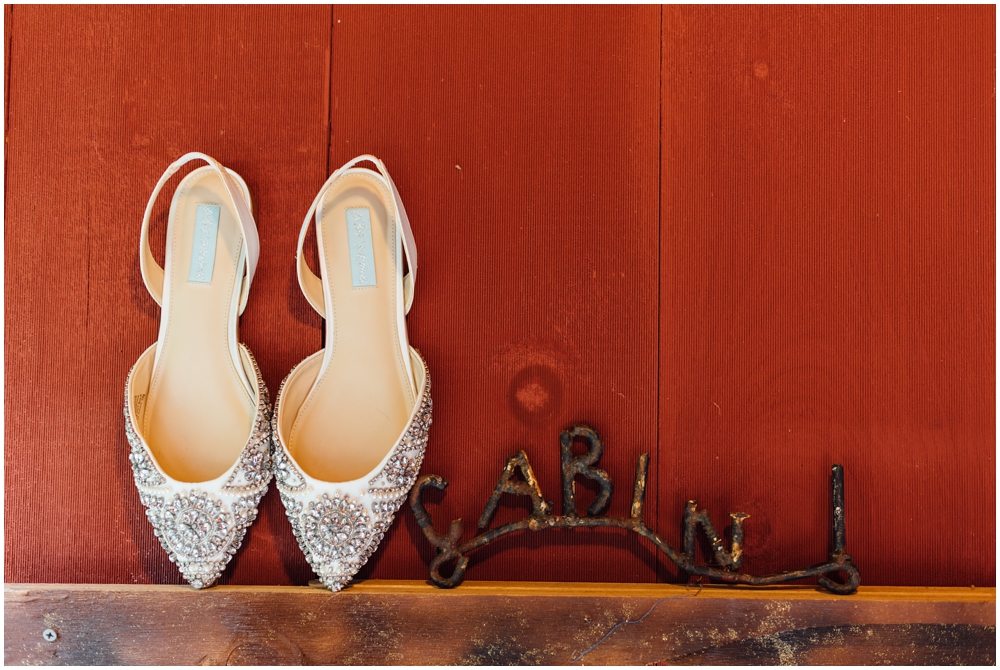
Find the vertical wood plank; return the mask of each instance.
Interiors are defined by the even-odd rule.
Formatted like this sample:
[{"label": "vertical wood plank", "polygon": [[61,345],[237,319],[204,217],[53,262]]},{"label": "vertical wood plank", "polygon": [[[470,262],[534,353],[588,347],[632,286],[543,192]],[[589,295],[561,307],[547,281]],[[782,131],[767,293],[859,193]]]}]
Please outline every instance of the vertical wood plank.
[{"label": "vertical wood plank", "polygon": [[828,480],[830,463],[845,464],[849,548],[867,584],[994,584],[994,265],[995,175],[993,46],[994,8],[678,7],[664,10],[663,209],[661,348],[662,487],[676,494],[660,505],[663,519],[680,518],[684,499],[697,497],[720,524],[728,511],[748,511],[745,570],[764,573],[822,560],[828,548]]},{"label": "vertical wood plank", "polygon": [[[241,337],[255,353],[272,391],[290,366],[319,346],[318,319],[291,300],[296,223],[311,198],[312,183],[325,173],[328,124],[324,85],[329,56],[330,8],[138,7],[23,7],[16,8],[19,39],[13,42],[14,92],[10,99],[6,227],[6,398],[5,431],[6,577],[23,581],[176,582],[181,578],[156,541],[132,485],[121,415],[124,376],[141,351],[155,340],[160,311],[142,286],[136,253],[143,209],[155,182],[170,162],[189,150],[206,151],[245,177],[254,195],[263,251],[250,302],[241,323]],[[308,578],[292,551],[294,541],[276,494],[265,500],[262,517],[226,577],[242,583],[287,583]],[[162,254],[166,203],[153,225],[153,236]]]},{"label": "vertical wood plank", "polygon": [[4,13],[3,17],[4,23],[4,91],[5,117],[5,137],[9,122],[10,74],[10,67],[11,47],[13,31],[13,5],[4,5]]},{"label": "vertical wood plank", "polygon": [[[6,196],[7,164],[7,147],[10,112],[9,103],[10,97],[11,48],[13,32],[13,5],[5,4],[3,17],[4,31],[4,152],[3,180],[5,195]],[[6,212],[6,198],[0,211]]]},{"label": "vertical wood plank", "polygon": [[[423,472],[443,475],[452,485],[432,514],[442,528],[452,518],[463,517],[470,532],[508,456],[525,447],[546,496],[561,505],[558,432],[578,421],[590,423],[607,441],[603,464],[619,487],[609,512],[627,516],[637,455],[656,446],[657,178],[659,8],[520,7],[338,8],[334,12],[334,35],[331,170],[357,154],[372,153],[384,159],[403,196],[420,251],[420,279],[409,321],[410,338],[426,357],[434,384],[435,416]],[[468,575],[476,579],[654,580],[653,550],[619,533],[574,533],[557,538],[529,536],[477,552]],[[408,513],[365,574],[425,579],[427,562],[433,554]],[[524,516],[525,504],[505,499],[494,523]],[[657,521],[651,495],[649,521]],[[581,508],[595,493],[586,492]]]},{"label": "vertical wood plank", "polygon": [[[321,345],[320,322],[298,292],[292,261],[299,221],[327,173],[355,154],[373,152],[386,160],[411,213],[421,254],[421,274],[409,335],[431,364],[437,410],[425,467],[453,482],[444,500],[429,505],[439,526],[460,515],[472,528],[508,454],[526,448],[548,498],[560,503],[557,435],[573,421],[588,421],[607,439],[604,466],[618,485],[610,513],[626,514],[636,455],[653,451],[647,520],[676,544],[683,501],[696,496],[721,526],[727,511],[749,511],[746,569],[758,573],[811,563],[827,552],[827,478],[832,461],[847,467],[848,544],[867,584],[994,584],[995,191],[994,7],[664,8],[604,8],[5,7],[5,434],[6,578],[19,581],[177,582],[181,579],[155,541],[132,486],[120,416],[121,382],[140,351],[155,339],[159,311],[143,289],[135,252],[143,206],[161,170],[184,151],[203,150],[239,170],[254,192],[264,254],[240,334],[257,356],[272,393],[289,368]],[[645,544],[619,532],[521,535],[476,554],[471,579],[679,580]],[[311,576],[273,492],[224,582],[303,585]],[[431,552],[406,510],[362,576],[424,579]],[[527,506],[510,498],[501,506],[497,523],[522,516]],[[162,249],[165,213],[154,220],[154,242]]]}]

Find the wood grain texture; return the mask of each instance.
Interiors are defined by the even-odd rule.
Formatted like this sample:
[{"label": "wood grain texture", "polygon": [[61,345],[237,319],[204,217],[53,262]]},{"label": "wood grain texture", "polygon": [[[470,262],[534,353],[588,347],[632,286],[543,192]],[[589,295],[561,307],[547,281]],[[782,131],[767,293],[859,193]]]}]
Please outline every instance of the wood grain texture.
[{"label": "wood grain texture", "polygon": [[829,514],[825,485],[831,463],[845,465],[848,548],[867,584],[990,585],[995,581],[995,405],[994,374],[995,108],[993,58],[995,16],[993,7],[720,7],[665,7],[663,33],[663,219],[661,255],[661,437],[658,487],[663,520],[680,518],[686,499],[695,497],[721,521],[729,511],[747,512],[745,570],[760,574],[818,561],[824,556]]},{"label": "wood grain texture", "polygon": [[[384,159],[403,196],[420,251],[419,280],[409,322],[410,341],[425,355],[434,385],[435,417],[423,472],[443,475],[452,485],[432,513],[442,528],[453,518],[478,519],[508,457],[525,447],[548,499],[560,500],[559,431],[581,420],[595,427],[608,444],[602,464],[627,490],[612,498],[611,513],[627,516],[637,455],[656,450],[656,343],[658,63],[659,7],[339,7],[334,12],[330,169],[359,153],[370,152]],[[594,532],[496,543],[473,557],[470,573],[482,579],[655,580],[655,553],[621,532]],[[425,578],[432,551],[408,512],[363,574],[386,578]],[[526,503],[507,496],[495,518],[496,525],[524,515]],[[648,521],[656,523],[655,497],[651,496]],[[580,493],[582,509],[597,493]]]},{"label": "wood grain texture", "polygon": [[[372,580],[336,594],[303,587],[220,587],[204,592],[169,586],[8,585],[5,589],[5,664],[448,664],[452,665],[681,664],[856,664],[993,663],[995,658],[995,589],[881,589],[864,587],[854,598],[830,596],[808,588],[771,591],[657,585],[497,583],[469,583],[447,592],[417,582],[383,582]],[[54,643],[42,639],[43,629],[56,631]]]},{"label": "wood grain texture", "polygon": [[[256,355],[272,393],[292,365],[321,346],[321,322],[298,292],[292,259],[300,220],[328,172],[360,152],[385,158],[412,219],[422,262],[408,333],[430,364],[436,408],[424,472],[446,476],[452,487],[427,503],[440,531],[451,518],[477,519],[508,455],[526,448],[546,496],[561,505],[557,433],[577,420],[589,423],[606,438],[604,465],[618,486],[609,513],[625,516],[637,455],[652,453],[646,520],[676,546],[684,500],[697,497],[721,527],[728,511],[748,512],[745,569],[756,574],[816,563],[827,555],[829,464],[846,465],[848,547],[866,584],[987,585],[995,584],[995,226],[995,9],[991,7],[87,7],[7,6],[5,217],[5,579],[18,582],[177,583],[181,578],[154,538],[133,487],[121,417],[121,388],[129,366],[155,337],[160,312],[142,286],[136,253],[143,206],[162,169],[187,150],[204,150],[242,173],[254,193],[263,252],[240,336]],[[653,582],[684,579],[638,538],[612,530],[520,535],[475,553],[469,578]],[[312,577],[273,491],[223,583],[304,585]],[[406,509],[361,577],[424,579],[432,551]],[[523,516],[528,503],[507,496],[494,524]],[[162,253],[165,204],[153,220],[154,249]],[[596,492],[582,482],[581,508]]]},{"label": "wood grain texture", "polygon": [[5,136],[5,148],[6,146],[6,135],[9,117],[10,69],[12,35],[11,28],[13,12],[13,6],[5,3],[3,16],[4,26],[4,82]]},{"label": "wood grain texture", "polygon": [[[330,8],[122,7],[19,7],[14,11],[13,78],[7,158],[5,436],[6,578],[29,581],[180,582],[180,576],[151,532],[132,482],[122,421],[122,391],[125,375],[143,349],[155,341],[160,312],[142,284],[137,255],[140,223],[149,194],[166,166],[185,152],[198,149],[222,161],[245,177],[254,197],[263,250],[250,303],[242,319],[240,336],[255,354],[272,391],[293,364],[319,347],[318,318],[290,297],[295,283],[292,262],[297,224],[326,169],[327,101],[325,88],[302,86],[299,79],[322,82],[328,70]],[[264,502],[261,518],[227,577],[247,584],[308,579],[285,561],[296,545],[276,494]],[[151,229],[155,252],[162,259],[169,196],[160,201]]]}]

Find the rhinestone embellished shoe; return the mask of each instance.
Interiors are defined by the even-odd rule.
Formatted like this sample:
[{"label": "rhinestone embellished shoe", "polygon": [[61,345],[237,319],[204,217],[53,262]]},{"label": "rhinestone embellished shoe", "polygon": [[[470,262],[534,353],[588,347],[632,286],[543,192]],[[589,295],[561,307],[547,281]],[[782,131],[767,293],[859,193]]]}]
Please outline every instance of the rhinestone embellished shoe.
[{"label": "rhinestone embellished shoe", "polygon": [[[310,565],[327,587],[338,592],[356,573],[376,549],[415,480],[424,454],[431,417],[430,379],[422,356],[408,344],[405,316],[411,306],[417,266],[415,245],[403,204],[385,166],[376,158],[365,154],[349,162],[334,173],[321,188],[304,220],[298,243],[298,278],[307,300],[326,321],[325,348],[305,359],[289,373],[276,397],[272,433],[275,446],[275,478],[296,537]],[[303,257],[303,245],[314,216],[322,280],[310,270]],[[376,165],[377,171],[353,166],[364,161]],[[403,254],[410,270],[403,276]]]},{"label": "rhinestone embellished shoe", "polygon": [[[271,478],[269,396],[251,351],[237,341],[237,319],[244,309],[258,259],[259,245],[248,188],[241,177],[204,154],[190,152],[173,163],[159,180],[146,207],[140,238],[140,263],[144,284],[162,309],[158,341],[144,351],[127,376],[125,391],[125,430],[131,449],[130,460],[141,501],[162,545],[190,585],[200,589],[214,583],[237,550]],[[180,167],[195,159],[209,163],[185,175],[175,191],[168,216],[165,270],[158,265],[149,248],[149,225],[154,202],[166,182]]]}]

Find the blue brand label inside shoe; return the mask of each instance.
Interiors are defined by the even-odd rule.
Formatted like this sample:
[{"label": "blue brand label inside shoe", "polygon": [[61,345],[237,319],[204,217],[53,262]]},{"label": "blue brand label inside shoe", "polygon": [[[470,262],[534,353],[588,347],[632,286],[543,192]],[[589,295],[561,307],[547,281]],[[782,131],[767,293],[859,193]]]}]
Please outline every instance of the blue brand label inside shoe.
[{"label": "blue brand label inside shoe", "polygon": [[373,247],[371,231],[370,213],[367,208],[354,208],[346,210],[347,228],[353,287],[360,287],[375,286],[376,282]]},{"label": "blue brand label inside shoe", "polygon": [[220,205],[200,204],[196,208],[195,227],[188,282],[211,283],[216,253],[216,247],[220,213]]}]

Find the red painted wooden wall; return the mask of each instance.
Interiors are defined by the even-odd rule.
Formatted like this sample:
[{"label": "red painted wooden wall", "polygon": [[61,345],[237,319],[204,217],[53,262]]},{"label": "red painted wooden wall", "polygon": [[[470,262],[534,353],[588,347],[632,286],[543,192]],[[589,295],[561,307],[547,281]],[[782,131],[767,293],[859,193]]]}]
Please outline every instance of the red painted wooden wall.
[{"label": "red painted wooden wall", "polygon": [[[619,486],[609,512],[626,515],[636,457],[652,453],[647,521],[677,545],[684,500],[697,497],[721,526],[729,511],[748,511],[746,571],[762,573],[819,562],[828,552],[828,475],[833,461],[847,467],[848,546],[867,584],[993,585],[995,580],[995,9],[991,7],[217,7],[17,7],[5,9],[5,579],[9,582],[180,582],[156,541],[132,485],[121,415],[122,380],[139,353],[155,339],[159,311],[142,286],[137,259],[139,224],[148,195],[165,165],[188,150],[206,151],[243,174],[255,195],[263,254],[242,331],[273,392],[292,365],[320,347],[320,322],[298,291],[292,262],[300,219],[326,176],[348,158],[368,151],[385,159],[404,197],[420,249],[421,277],[408,328],[434,375],[436,411],[424,472],[444,475],[452,485],[431,511],[442,529],[451,517],[477,518],[508,454],[526,448],[547,496],[559,503],[558,431],[576,421],[591,423],[606,440],[605,467]],[[542,533],[507,539],[475,555],[469,579],[676,581],[683,578],[648,545],[619,531]],[[304,584],[311,576],[273,490],[223,582],[243,584]],[[423,579],[432,551],[405,510],[362,576]],[[500,522],[524,515],[527,505],[512,498],[501,507]],[[162,249],[165,213],[153,225]]]}]

